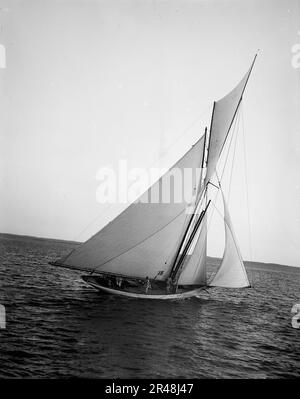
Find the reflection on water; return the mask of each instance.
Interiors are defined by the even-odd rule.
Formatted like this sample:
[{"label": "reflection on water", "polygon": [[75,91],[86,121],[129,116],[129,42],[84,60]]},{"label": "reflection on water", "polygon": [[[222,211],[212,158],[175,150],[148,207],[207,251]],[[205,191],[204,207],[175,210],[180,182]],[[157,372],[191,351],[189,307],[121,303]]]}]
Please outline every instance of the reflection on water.
[{"label": "reflection on water", "polygon": [[[101,294],[86,285],[80,278],[80,273],[48,266],[47,261],[69,251],[72,247],[70,243],[14,237],[1,236],[1,302],[6,306],[7,320],[7,330],[1,330],[1,352],[0,375],[6,377],[44,377],[147,378],[251,378],[300,377],[300,331],[291,327],[291,307],[300,300],[299,290],[300,274],[288,268],[273,272],[265,270],[258,264],[247,271],[255,288],[240,290],[215,288],[195,298],[178,301],[152,301],[121,298]],[[210,267],[215,267],[212,260]]]}]

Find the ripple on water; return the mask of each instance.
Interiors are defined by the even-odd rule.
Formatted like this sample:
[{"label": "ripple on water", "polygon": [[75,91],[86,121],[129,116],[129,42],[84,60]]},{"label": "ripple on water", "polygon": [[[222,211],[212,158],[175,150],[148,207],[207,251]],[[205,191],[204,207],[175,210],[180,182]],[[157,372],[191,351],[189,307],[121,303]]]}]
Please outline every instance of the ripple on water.
[{"label": "ripple on water", "polygon": [[6,304],[7,318],[7,328],[0,331],[1,358],[0,377],[37,377],[152,378],[299,378],[300,340],[299,330],[291,329],[290,311],[293,304],[299,302],[299,273],[290,274],[285,271],[270,272],[257,265],[254,288],[247,290],[227,290],[216,288],[195,298],[179,301],[159,302],[131,300],[102,295],[86,285],[80,278],[80,273],[57,269],[47,264],[48,260],[66,254],[73,247],[70,243],[14,237],[1,236],[2,250],[2,262],[0,267],[1,303]]}]

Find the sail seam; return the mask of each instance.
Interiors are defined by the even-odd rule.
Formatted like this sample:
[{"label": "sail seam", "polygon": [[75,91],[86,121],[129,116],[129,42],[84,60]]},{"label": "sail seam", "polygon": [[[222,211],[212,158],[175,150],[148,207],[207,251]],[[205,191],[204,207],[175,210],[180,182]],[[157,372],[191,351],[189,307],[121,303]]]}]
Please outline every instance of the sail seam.
[{"label": "sail seam", "polygon": [[[174,142],[169,145],[165,150],[162,156],[157,158],[157,159],[148,166],[148,168],[150,168],[155,165],[159,162],[167,155],[168,151],[184,137],[194,126],[195,125],[200,121],[207,112],[208,108],[208,106],[206,106],[203,111],[189,126],[185,128],[181,134],[176,138]],[[77,236],[73,239],[76,241],[85,231],[105,214],[107,210],[111,208],[113,204],[109,204],[109,206],[105,209],[93,220],[85,227],[82,229],[80,233],[76,235]],[[194,145],[193,143],[191,148],[198,143],[198,141],[202,139],[203,135],[200,138]],[[175,164],[169,168],[168,171],[174,167],[175,165]],[[180,161],[183,158],[180,158],[176,163]],[[91,237],[89,238],[91,238],[98,234],[98,231],[96,234]],[[130,188],[131,186],[127,187]],[[190,151],[189,149],[188,152]]]},{"label": "sail seam", "polygon": [[[175,166],[185,158],[202,139],[204,139],[204,135],[202,135],[191,147],[180,159],[176,162],[161,176],[152,184],[150,186],[147,190],[145,190],[141,196],[145,195],[151,188],[152,187],[163,179]],[[88,242],[89,242],[95,238],[100,234],[103,229],[115,221],[116,218],[121,216],[124,213],[132,206],[136,205],[138,199],[131,203],[118,215],[103,226],[100,231],[99,231],[93,235],[86,241],[79,246],[79,248],[76,248],[76,252],[80,251],[83,246]],[[105,209],[104,212],[99,215],[95,220],[95,221],[99,219],[101,215],[105,214]],[[70,257],[71,253],[65,258],[64,262],[65,261]],[[107,208],[108,210],[112,204]],[[179,216],[178,214],[175,218]],[[90,225],[93,223],[91,221]]]},{"label": "sail seam", "polygon": [[95,270],[100,267],[101,267],[106,264],[117,258],[133,249],[139,245],[143,243],[161,231],[165,228],[182,214],[186,210],[185,207],[182,211],[173,218],[165,225],[163,226],[141,241],[137,243],[131,247],[127,249],[121,253],[109,259],[101,264],[96,266],[94,270]]}]

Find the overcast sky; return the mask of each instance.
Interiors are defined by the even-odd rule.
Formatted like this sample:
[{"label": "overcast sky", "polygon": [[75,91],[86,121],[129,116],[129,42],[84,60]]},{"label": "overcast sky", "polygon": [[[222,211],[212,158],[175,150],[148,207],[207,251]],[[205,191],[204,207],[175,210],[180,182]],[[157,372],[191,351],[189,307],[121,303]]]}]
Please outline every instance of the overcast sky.
[{"label": "overcast sky", "polygon": [[[0,43],[6,47],[6,69],[0,69],[0,139],[1,163],[0,232],[83,241],[98,230],[118,209],[97,203],[97,172],[103,165],[117,167],[119,159],[127,159],[131,167],[150,167],[166,151],[162,164],[169,165],[195,142],[209,122],[212,102],[222,97],[235,86],[250,66],[257,48],[260,52],[245,94],[243,111],[246,151],[250,222],[250,244],[246,199],[243,142],[239,136],[230,197],[230,210],[244,259],[300,266],[300,187],[299,183],[300,167],[300,69],[292,65],[292,47],[300,41],[300,0],[176,0],[154,1],[146,0],[100,1],[46,0],[4,1],[0,2]],[[209,255],[220,255],[222,234],[217,224],[212,224]]]}]

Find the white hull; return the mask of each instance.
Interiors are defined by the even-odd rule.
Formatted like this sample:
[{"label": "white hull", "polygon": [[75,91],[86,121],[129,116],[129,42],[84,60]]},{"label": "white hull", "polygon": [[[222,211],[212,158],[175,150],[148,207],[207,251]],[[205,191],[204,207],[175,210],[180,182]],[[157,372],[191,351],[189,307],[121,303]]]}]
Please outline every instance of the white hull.
[{"label": "white hull", "polygon": [[193,297],[198,295],[203,288],[203,287],[180,293],[172,294],[150,294],[152,293],[146,294],[136,293],[130,292],[123,290],[119,290],[106,287],[100,285],[95,283],[89,282],[88,283],[88,284],[101,291],[103,291],[109,294],[111,294],[128,297],[130,298],[149,299],[167,300],[182,299]]}]

